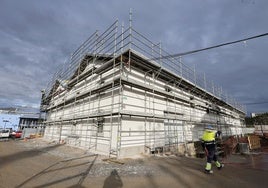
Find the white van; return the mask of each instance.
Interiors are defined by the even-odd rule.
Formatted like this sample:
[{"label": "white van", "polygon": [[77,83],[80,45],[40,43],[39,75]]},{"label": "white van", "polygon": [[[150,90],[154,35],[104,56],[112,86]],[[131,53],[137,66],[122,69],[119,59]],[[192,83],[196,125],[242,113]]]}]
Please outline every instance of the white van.
[{"label": "white van", "polygon": [[0,132],[0,138],[8,138],[10,135],[10,130],[8,129],[1,129]]}]

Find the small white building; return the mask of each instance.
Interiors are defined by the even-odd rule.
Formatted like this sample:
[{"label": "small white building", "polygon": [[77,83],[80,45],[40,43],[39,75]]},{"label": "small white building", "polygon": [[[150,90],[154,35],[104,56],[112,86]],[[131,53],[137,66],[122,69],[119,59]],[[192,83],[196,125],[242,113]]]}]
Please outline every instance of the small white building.
[{"label": "small white building", "polygon": [[132,28],[119,31],[117,22],[102,34],[94,34],[79,48],[72,55],[69,66],[64,67],[55,74],[47,89],[43,91],[42,104],[42,110],[47,113],[46,122],[45,139],[54,140],[87,149],[93,152],[118,157],[124,157],[146,153],[151,153],[157,150],[166,151],[176,151],[180,145],[184,145],[190,142],[199,141],[205,125],[210,124],[221,130],[224,136],[228,135],[241,134],[244,123],[245,109],[232,99],[225,96],[223,91],[202,76],[183,64],[180,60],[175,58],[169,59],[163,58],[167,53]]}]

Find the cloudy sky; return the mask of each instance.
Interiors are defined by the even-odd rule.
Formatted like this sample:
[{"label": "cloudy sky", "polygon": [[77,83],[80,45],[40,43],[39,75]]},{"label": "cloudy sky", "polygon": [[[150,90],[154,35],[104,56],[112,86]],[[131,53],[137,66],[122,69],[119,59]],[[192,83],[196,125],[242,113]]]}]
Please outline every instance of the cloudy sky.
[{"label": "cloudy sky", "polygon": [[[39,107],[41,95],[40,90],[45,88],[56,68],[61,65],[69,58],[71,53],[90,35],[97,30],[103,31],[117,19],[122,23],[128,24],[130,7],[133,13],[133,27],[151,40],[157,42],[161,41],[163,48],[172,54],[198,49],[262,34],[268,32],[268,0],[262,0],[142,0],[129,1],[125,0],[42,0],[0,0],[0,106],[8,106],[17,105]],[[268,112],[268,64],[267,60],[268,46],[268,36],[194,54],[183,57],[183,62],[190,66],[194,66],[198,72],[205,72],[207,77],[220,86],[242,104],[246,104],[248,113],[253,112]]]}]

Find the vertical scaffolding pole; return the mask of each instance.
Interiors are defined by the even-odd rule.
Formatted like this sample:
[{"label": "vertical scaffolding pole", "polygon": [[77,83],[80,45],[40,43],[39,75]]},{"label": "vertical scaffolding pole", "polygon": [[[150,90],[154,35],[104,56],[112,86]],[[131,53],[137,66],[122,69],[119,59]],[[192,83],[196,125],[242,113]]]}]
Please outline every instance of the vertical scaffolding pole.
[{"label": "vertical scaffolding pole", "polygon": [[110,127],[109,144],[109,157],[111,156],[112,144],[112,135],[113,133],[112,134],[113,128],[113,119],[114,103],[114,99],[115,95],[114,97],[115,83],[114,84],[115,80],[115,72],[116,67],[115,62],[116,64],[116,59],[117,43],[116,38],[117,40],[117,34],[118,20],[116,23],[116,29],[114,35],[114,44],[113,61],[113,75],[112,90],[112,94],[111,99],[112,97],[111,106],[110,123]]},{"label": "vertical scaffolding pole", "polygon": [[205,73],[203,74],[204,84],[204,89],[207,90],[206,77]]},{"label": "vertical scaffolding pole", "polygon": [[179,57],[180,70],[181,80],[183,78],[182,67],[182,56]]},{"label": "vertical scaffolding pole", "polygon": [[124,21],[121,26],[121,48],[120,49],[122,50],[120,50],[122,54],[124,50],[123,48],[124,46]]},{"label": "vertical scaffolding pole", "polygon": [[160,60],[161,70],[163,68],[162,65],[163,67],[162,62],[162,44],[160,40],[159,45],[159,49],[160,53],[159,51],[160,55]]},{"label": "vertical scaffolding pole", "polygon": [[120,72],[119,85],[119,105],[118,110],[119,112],[117,118],[118,119],[117,122],[117,132],[116,149],[116,157],[118,158],[120,156],[121,150],[121,135],[122,129],[121,131],[122,123],[122,117],[121,113],[120,113],[123,108],[123,87],[122,82],[121,78],[122,80],[123,70],[123,58],[121,53],[120,60],[120,70],[119,68]]},{"label": "vertical scaffolding pole", "polygon": [[129,49],[133,48],[132,47],[132,10],[130,7],[129,18],[129,38],[130,36],[129,41]]},{"label": "vertical scaffolding pole", "polygon": [[155,145],[156,139],[155,135],[156,137],[155,132],[155,74],[153,71],[153,146],[154,150],[156,146]]}]

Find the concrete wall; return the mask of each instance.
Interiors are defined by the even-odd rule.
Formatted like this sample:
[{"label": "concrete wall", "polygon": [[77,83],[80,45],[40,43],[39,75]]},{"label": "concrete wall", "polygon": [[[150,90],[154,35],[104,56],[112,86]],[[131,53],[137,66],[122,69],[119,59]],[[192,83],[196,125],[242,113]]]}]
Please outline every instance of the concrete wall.
[{"label": "concrete wall", "polygon": [[261,135],[266,134],[267,136],[268,132],[268,125],[255,125],[254,128],[255,129],[254,132],[259,135]]}]

